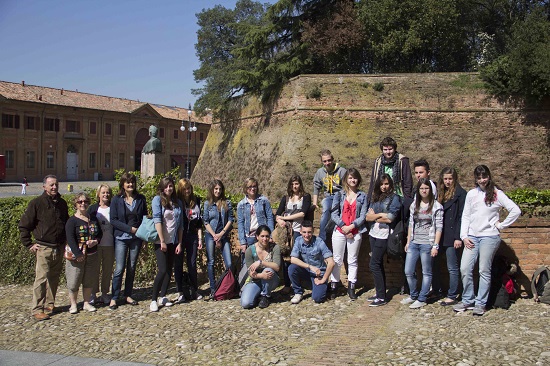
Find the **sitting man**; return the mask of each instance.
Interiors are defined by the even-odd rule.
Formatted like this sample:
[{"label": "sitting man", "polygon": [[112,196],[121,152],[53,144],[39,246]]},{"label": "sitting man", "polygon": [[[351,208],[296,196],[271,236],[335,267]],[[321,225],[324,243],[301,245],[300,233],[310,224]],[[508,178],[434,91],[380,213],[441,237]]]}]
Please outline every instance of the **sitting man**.
[{"label": "sitting man", "polygon": [[291,300],[291,304],[297,304],[302,300],[304,291],[301,282],[304,278],[310,280],[312,284],[312,298],[317,303],[321,303],[326,299],[327,287],[327,283],[334,264],[332,252],[328,248],[322,239],[313,235],[313,226],[311,221],[302,221],[301,236],[296,239],[291,254],[291,263],[288,270],[289,275],[295,295]]}]

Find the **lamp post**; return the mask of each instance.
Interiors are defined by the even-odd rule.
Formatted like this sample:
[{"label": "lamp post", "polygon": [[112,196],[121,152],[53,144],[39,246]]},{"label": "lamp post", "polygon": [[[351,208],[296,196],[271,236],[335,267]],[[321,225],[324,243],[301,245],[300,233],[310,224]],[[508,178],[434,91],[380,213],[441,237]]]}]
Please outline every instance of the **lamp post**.
[{"label": "lamp post", "polygon": [[[193,132],[197,131],[197,126],[196,128],[194,121],[192,126],[191,123],[192,107],[190,103],[187,114],[188,112],[188,129],[189,133],[187,135],[187,150],[186,171],[185,175],[188,180],[190,177],[190,142],[191,132]],[[180,128],[181,132],[185,131],[184,123],[182,119],[182,125]]]}]

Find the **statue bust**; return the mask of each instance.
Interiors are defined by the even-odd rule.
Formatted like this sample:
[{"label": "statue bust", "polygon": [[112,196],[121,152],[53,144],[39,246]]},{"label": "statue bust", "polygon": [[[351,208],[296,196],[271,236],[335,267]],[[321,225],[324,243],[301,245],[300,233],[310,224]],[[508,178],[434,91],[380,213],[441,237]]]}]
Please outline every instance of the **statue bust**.
[{"label": "statue bust", "polygon": [[144,146],[142,150],[142,153],[148,154],[149,153],[162,152],[162,145],[160,139],[157,137],[158,133],[158,129],[156,126],[152,125],[149,128],[149,132],[150,138]]}]

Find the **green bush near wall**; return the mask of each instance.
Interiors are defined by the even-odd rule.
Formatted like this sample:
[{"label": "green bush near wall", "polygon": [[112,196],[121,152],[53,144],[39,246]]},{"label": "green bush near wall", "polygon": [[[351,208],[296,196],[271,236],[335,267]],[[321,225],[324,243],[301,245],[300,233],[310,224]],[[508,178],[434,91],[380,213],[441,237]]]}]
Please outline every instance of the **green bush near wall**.
[{"label": "green bush near wall", "polygon": [[[0,284],[33,284],[35,271],[35,256],[21,244],[18,223],[30,201],[33,197],[0,198]],[[136,282],[145,283],[153,280],[157,270],[155,254],[152,245],[148,244],[141,252],[136,271]],[[151,203],[153,198],[157,193],[158,182],[164,175],[158,175],[146,180],[142,180],[138,172],[134,172],[138,178],[137,183],[138,191],[144,195],[148,203],[148,211],[151,215]],[[67,201],[70,215],[74,214],[73,195],[64,195],[61,197]],[[206,190],[194,186],[194,191],[203,203],[206,196]],[[242,195],[227,194],[235,209]],[[198,260],[199,272],[206,273],[206,261],[199,256]],[[175,177],[176,183],[179,176],[179,167],[165,174]],[[86,191],[95,202],[95,190],[90,189]],[[124,172],[123,170],[118,170],[115,177],[117,181]],[[222,267],[221,255],[220,259],[216,261],[217,267]],[[118,191],[118,187],[112,187],[115,195]],[[64,273],[61,277],[64,283]]]}]

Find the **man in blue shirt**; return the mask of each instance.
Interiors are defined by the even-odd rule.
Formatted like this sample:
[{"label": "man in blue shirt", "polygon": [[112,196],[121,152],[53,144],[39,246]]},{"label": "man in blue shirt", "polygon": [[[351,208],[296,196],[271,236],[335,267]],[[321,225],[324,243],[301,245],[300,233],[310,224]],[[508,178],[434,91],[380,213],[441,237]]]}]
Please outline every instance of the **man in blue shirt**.
[{"label": "man in blue shirt", "polygon": [[312,299],[317,303],[321,303],[326,299],[327,285],[328,280],[334,266],[333,255],[322,239],[313,235],[313,228],[312,221],[302,221],[301,236],[296,239],[291,254],[291,264],[288,270],[289,275],[295,295],[291,300],[291,304],[298,304],[303,298],[304,289],[301,285],[301,281],[308,278],[312,283]]}]

